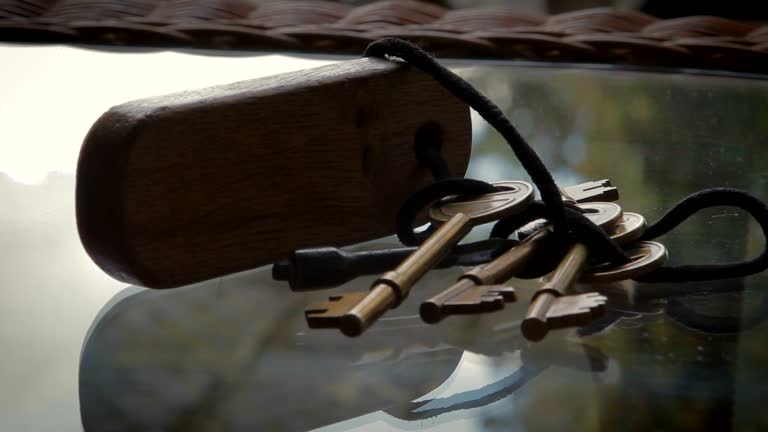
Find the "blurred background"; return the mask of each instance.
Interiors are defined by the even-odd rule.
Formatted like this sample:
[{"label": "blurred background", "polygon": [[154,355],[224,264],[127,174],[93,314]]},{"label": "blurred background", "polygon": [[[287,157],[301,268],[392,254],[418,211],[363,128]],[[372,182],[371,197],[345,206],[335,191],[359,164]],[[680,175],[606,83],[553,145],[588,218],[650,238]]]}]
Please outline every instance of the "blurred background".
[{"label": "blurred background", "polygon": [[[215,85],[328,64],[340,58],[250,51],[234,56],[218,50],[143,50],[132,48],[0,43],[0,191],[7,209],[0,213],[0,243],[8,250],[0,262],[0,338],[5,355],[0,366],[0,430],[134,431],[139,430],[303,430],[322,427],[337,431],[447,430],[464,431],[551,430],[768,430],[768,414],[765,410],[768,318],[767,274],[736,281],[683,284],[624,284],[598,287],[611,297],[606,318],[584,329],[553,332],[550,345],[528,345],[517,331],[527,298],[494,315],[450,319],[438,326],[427,326],[416,317],[418,302],[454,282],[463,269],[433,271],[413,293],[411,301],[358,340],[306,328],[302,308],[329,293],[293,294],[264,268],[170,291],[154,291],[113,281],[92,263],[79,242],[74,215],[75,168],[81,140],[94,120],[110,106],[138,98]],[[768,199],[768,152],[768,83],[764,75],[736,78],[690,70],[685,74],[615,70],[608,67],[540,66],[512,62],[455,60],[447,64],[496,102],[564,185],[608,177],[621,189],[623,207],[655,220],[681,198],[704,187],[732,186]],[[663,239],[673,264],[736,261],[759,253],[764,240],[758,226],[741,211],[714,208],[695,217]],[[555,14],[598,6],[640,11],[662,18],[707,14],[759,23],[768,20],[765,1],[563,0],[474,1],[434,2],[450,8],[508,6],[530,14]],[[473,153],[468,176],[490,181],[527,177],[501,137],[477,116],[473,116]],[[79,11],[95,10],[107,2],[0,0],[0,11],[28,11],[35,5],[79,5]],[[331,292],[366,289],[372,278],[360,278]],[[396,246],[395,238],[386,238],[358,247],[373,248]],[[469,240],[483,239],[489,227],[477,227]],[[199,5],[237,5],[238,1],[200,1]],[[521,297],[530,293],[531,284],[520,283]]]}]

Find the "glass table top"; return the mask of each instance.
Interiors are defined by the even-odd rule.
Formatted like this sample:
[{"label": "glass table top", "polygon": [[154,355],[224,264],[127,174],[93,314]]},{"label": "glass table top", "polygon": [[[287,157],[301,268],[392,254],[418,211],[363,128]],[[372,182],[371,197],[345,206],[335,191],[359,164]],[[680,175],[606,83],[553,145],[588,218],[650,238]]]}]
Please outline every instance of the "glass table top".
[{"label": "glass table top", "polygon": [[[0,103],[0,190],[5,203],[0,240],[6,251],[0,264],[3,297],[0,331],[3,349],[0,425],[1,430],[173,431],[266,430],[380,431],[637,430],[762,430],[768,428],[768,417],[760,405],[768,390],[764,361],[768,360],[766,274],[733,280],[675,284],[621,283],[578,287],[599,290],[609,298],[606,315],[587,327],[553,332],[542,343],[528,343],[518,329],[536,281],[514,281],[520,300],[497,313],[449,318],[437,325],[424,324],[417,315],[420,301],[449,286],[463,272],[461,268],[432,271],[411,293],[410,299],[359,338],[350,339],[330,330],[308,330],[302,311],[309,303],[339,292],[367,289],[373,277],[362,277],[330,291],[293,294],[285,283],[273,281],[267,267],[173,290],[157,291],[124,285],[103,274],[88,258],[78,240],[74,216],[74,171],[80,142],[93,121],[110,106],[132,99],[310,67],[338,60],[279,56],[210,57],[193,52],[101,52],[78,48],[0,45],[0,54],[12,66],[0,70],[3,99]],[[620,189],[622,207],[655,221],[684,196],[706,187],[735,186],[768,200],[768,153],[763,148],[768,131],[768,81],[744,78],[567,68],[540,68],[516,64],[453,62],[454,69],[500,105],[563,185],[607,177]],[[725,262],[755,256],[765,244],[758,225],[737,209],[717,208],[702,212],[659,240],[668,247],[671,264]],[[473,113],[473,152],[467,176],[485,180],[528,179],[504,141]],[[397,245],[391,236],[351,248],[376,248]],[[490,227],[481,225],[467,240],[484,239]]]}]

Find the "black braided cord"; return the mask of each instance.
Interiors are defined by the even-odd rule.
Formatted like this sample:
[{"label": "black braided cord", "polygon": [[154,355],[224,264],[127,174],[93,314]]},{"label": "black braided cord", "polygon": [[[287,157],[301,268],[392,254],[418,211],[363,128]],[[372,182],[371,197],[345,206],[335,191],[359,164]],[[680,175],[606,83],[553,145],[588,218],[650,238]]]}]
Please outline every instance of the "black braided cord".
[{"label": "black braided cord", "polygon": [[422,49],[406,41],[395,38],[384,38],[369,45],[364,52],[363,57],[376,57],[386,59],[399,58],[429,75],[456,97],[471,107],[502,135],[533,180],[549,210],[550,220],[556,233],[566,234],[568,230],[562,198],[559,189],[550,173],[537,154],[526,142],[497,106],[464,80],[441,65]]},{"label": "black braided cord", "polygon": [[[456,97],[472,108],[503,136],[540,192],[542,201],[536,201],[523,213],[500,221],[492,228],[491,237],[506,238],[517,229],[531,221],[543,218],[550,222],[556,235],[567,241],[578,241],[588,246],[591,254],[614,264],[626,263],[629,258],[607,233],[584,216],[578,208],[563,201],[560,191],[551,174],[539,157],[497,106],[467,82],[441,65],[427,53],[415,45],[396,38],[385,38],[368,45],[364,57],[376,57],[394,61],[404,61],[429,75]],[[665,266],[638,279],[647,282],[678,282],[738,278],[762,272],[768,267],[768,209],[764,202],[744,191],[730,188],[714,188],[700,191],[682,200],[644,233],[642,240],[654,239],[669,232],[685,220],[704,208],[723,206],[737,207],[749,213],[761,227],[766,242],[762,253],[751,260],[717,264]],[[455,195],[478,195],[499,191],[493,184],[466,178],[451,178],[432,151],[427,158],[436,181],[412,195],[403,205],[397,215],[396,226],[398,237],[405,245],[418,245],[431,233],[431,229],[414,234],[413,225],[418,213],[436,200]]]}]

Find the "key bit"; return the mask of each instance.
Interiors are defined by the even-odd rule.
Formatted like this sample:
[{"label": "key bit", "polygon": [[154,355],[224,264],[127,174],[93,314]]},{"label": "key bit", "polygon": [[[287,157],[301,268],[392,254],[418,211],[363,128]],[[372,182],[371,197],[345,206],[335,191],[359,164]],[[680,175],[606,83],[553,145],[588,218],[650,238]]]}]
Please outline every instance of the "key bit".
[{"label": "key bit", "polygon": [[493,311],[504,308],[504,303],[516,302],[516,293],[514,287],[503,285],[476,285],[464,291],[443,304],[443,309],[446,314],[468,314]]},{"label": "key bit", "polygon": [[343,333],[347,334],[349,330],[350,325],[344,323],[344,316],[345,312],[362,300],[369,292],[351,292],[343,295],[330,296],[327,301],[319,302],[312,305],[305,309],[305,316],[310,328],[316,329],[327,328],[340,328]]},{"label": "key bit", "polygon": [[587,325],[604,314],[607,298],[599,293],[584,293],[586,294],[558,296],[544,294],[537,296],[537,300],[532,305],[533,310],[523,323],[522,328],[523,334],[528,340],[539,341],[543,339],[550,330]]},{"label": "key bit", "polygon": [[446,315],[459,314],[469,314],[489,312],[503,309],[505,302],[516,302],[516,293],[513,287],[501,285],[477,285],[475,281],[462,277],[457,283],[447,290],[423,302],[420,306],[420,315],[426,323],[436,323],[442,320]]},{"label": "key bit", "polygon": [[561,188],[561,193],[566,199],[574,201],[578,203],[599,202],[607,202],[619,200],[619,193],[617,188],[612,186],[610,180],[604,178],[603,180],[593,181],[583,183],[576,185]]}]

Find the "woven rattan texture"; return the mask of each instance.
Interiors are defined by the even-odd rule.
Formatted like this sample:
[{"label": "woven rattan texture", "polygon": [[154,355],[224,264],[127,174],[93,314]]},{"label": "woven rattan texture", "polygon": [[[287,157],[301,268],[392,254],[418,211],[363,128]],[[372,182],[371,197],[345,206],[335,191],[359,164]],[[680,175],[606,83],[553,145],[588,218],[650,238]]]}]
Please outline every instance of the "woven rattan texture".
[{"label": "woven rattan texture", "polygon": [[0,40],[69,43],[268,50],[360,54],[369,42],[387,36],[400,37],[419,44],[440,57],[497,58],[557,62],[603,63],[768,73],[768,27],[714,17],[700,16],[663,20],[638,12],[603,9],[591,9],[549,16],[527,14],[505,7],[450,10],[431,4],[414,1],[383,1],[356,7],[325,1],[284,1],[260,4],[245,0],[0,0]]}]

